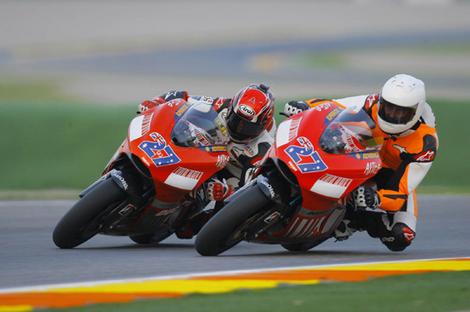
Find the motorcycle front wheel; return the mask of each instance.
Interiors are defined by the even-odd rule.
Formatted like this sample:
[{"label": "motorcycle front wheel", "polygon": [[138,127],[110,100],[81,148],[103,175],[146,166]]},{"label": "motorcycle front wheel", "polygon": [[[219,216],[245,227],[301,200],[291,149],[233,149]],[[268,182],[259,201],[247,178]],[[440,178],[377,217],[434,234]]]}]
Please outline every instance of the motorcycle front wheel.
[{"label": "motorcycle front wheel", "polygon": [[125,192],[111,179],[106,179],[101,182],[87,194],[76,202],[72,208],[65,214],[56,226],[53,232],[53,240],[56,246],[63,249],[73,248],[85,242],[94,236],[99,232],[99,219],[103,217],[103,213],[109,208],[118,206],[126,196]]},{"label": "motorcycle front wheel", "polygon": [[198,234],[196,238],[195,246],[198,253],[204,256],[215,256],[233,247],[245,238],[244,231],[245,226],[250,224],[250,219],[256,216],[258,212],[264,211],[264,208],[270,201],[259,188],[257,184],[256,184],[244,189],[220,211],[215,214],[204,226]]}]

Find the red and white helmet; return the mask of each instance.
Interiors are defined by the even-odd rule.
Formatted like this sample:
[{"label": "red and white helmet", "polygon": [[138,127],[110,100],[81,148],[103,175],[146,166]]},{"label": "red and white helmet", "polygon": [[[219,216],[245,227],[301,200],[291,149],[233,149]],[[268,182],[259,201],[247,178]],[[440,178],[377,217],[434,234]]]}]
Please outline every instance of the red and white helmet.
[{"label": "red and white helmet", "polygon": [[378,125],[385,132],[391,134],[398,134],[406,131],[410,129],[417,123],[423,112],[426,99],[424,82],[412,76],[404,74],[398,74],[389,79],[383,86],[379,99]]},{"label": "red and white helmet", "polygon": [[227,126],[229,134],[233,141],[238,142],[245,142],[253,139],[259,136],[264,130],[268,130],[271,127],[274,110],[274,98],[268,87],[262,84],[251,84],[238,92],[233,99],[227,116]]}]

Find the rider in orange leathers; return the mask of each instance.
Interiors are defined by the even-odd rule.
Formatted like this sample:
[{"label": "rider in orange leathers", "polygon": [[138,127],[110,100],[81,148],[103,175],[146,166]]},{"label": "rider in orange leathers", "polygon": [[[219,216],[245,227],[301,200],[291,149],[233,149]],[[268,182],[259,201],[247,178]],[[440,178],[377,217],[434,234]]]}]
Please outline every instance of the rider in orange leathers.
[{"label": "rider in orange leathers", "polygon": [[[416,189],[428,172],[436,155],[438,147],[438,139],[435,127],[435,118],[430,106],[426,101],[424,83],[420,80],[406,74],[399,74],[389,79],[384,85],[380,93],[333,100],[345,107],[362,107],[378,125],[384,141],[380,154],[382,165],[373,179],[375,184],[367,183],[361,186],[354,191],[349,202],[345,218],[335,232],[335,237],[339,240],[347,239],[355,230],[366,230],[370,236],[379,238],[391,251],[401,251],[410,245],[416,234],[416,224],[418,213],[418,206],[416,196]],[[311,99],[306,101],[290,101],[285,106],[284,111],[285,115],[292,115],[321,103],[326,100],[318,99]]]}]

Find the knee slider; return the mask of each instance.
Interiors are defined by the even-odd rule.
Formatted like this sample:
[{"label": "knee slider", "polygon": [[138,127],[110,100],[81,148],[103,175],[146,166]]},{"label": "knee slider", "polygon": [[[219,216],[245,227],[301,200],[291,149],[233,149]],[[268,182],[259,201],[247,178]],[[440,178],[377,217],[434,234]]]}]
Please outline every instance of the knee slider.
[{"label": "knee slider", "polygon": [[415,232],[409,228],[409,227],[402,223],[396,223],[393,227],[390,233],[392,235],[382,237],[381,240],[391,251],[402,251],[410,245],[412,241],[415,237]]}]

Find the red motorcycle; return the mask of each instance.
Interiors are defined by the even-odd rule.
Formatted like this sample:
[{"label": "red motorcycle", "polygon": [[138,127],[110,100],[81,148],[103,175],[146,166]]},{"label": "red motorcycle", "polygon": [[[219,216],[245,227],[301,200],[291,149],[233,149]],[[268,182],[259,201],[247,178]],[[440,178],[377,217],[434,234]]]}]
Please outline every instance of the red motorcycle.
[{"label": "red motorcycle", "polygon": [[203,184],[224,167],[229,159],[226,149],[227,138],[224,124],[211,105],[202,103],[191,105],[183,100],[172,100],[142,114],[131,121],[127,137],[119,148],[106,167],[101,178],[84,190],[75,204],[58,223],[53,233],[53,241],[59,248],[74,248],[97,234],[128,236],[137,243],[156,243],[171,235],[191,217],[200,212],[208,203],[204,195]]},{"label": "red motorcycle", "polygon": [[277,131],[275,142],[258,172],[256,178],[228,198],[224,207],[204,225],[196,238],[196,249],[202,256],[215,256],[231,248],[243,240],[258,243],[280,244],[289,251],[306,251],[321,243],[330,237],[345,215],[348,196],[353,190],[375,175],[381,167],[379,152],[383,140],[373,120],[362,110],[345,109],[335,101],[324,101],[314,108],[291,117],[280,124]]}]

